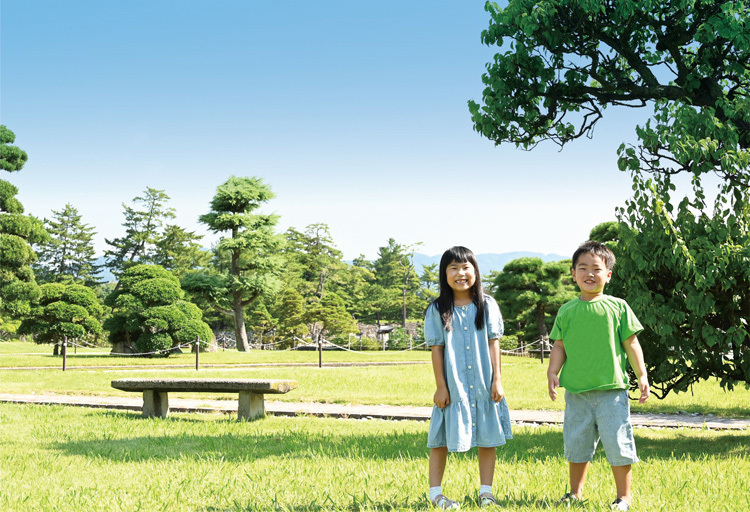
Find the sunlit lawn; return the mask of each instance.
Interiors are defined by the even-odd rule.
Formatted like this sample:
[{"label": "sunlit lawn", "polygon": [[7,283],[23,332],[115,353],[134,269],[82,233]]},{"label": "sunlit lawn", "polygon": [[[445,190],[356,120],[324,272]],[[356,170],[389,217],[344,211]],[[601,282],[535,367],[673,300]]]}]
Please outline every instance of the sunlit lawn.
[{"label": "sunlit lawn", "polygon": [[[9,512],[46,511],[126,512],[139,511],[219,511],[427,510],[427,424],[420,422],[363,421],[301,417],[270,417],[254,422],[239,422],[220,415],[176,414],[165,420],[140,418],[137,412],[116,412],[66,407],[0,404],[0,510]],[[738,511],[750,509],[750,432],[719,432],[704,430],[635,429],[641,462],[634,467],[634,511]],[[558,427],[515,428],[513,440],[499,450],[494,489],[504,510],[532,511],[560,509],[553,503],[566,490],[567,464],[562,456],[562,432]],[[444,492],[463,502],[463,509],[474,510],[478,483],[476,451],[449,456]],[[614,487],[608,466],[600,451],[591,469],[586,490],[587,504],[579,510],[606,510],[614,497]]]},{"label": "sunlit lawn", "polygon": [[[195,372],[195,354],[183,354],[157,359],[81,355],[71,355],[68,360],[69,371],[61,372],[61,358],[49,355],[51,347],[25,343],[0,343],[0,378],[4,393],[39,393],[129,396],[110,387],[111,380],[128,377],[151,376],[266,378],[293,379],[299,381],[299,388],[285,395],[278,395],[273,398],[286,401],[430,406],[434,390],[434,379],[429,361],[429,353],[421,350],[406,352],[369,352],[359,353],[328,351],[323,352],[324,368],[317,368],[318,354],[314,352],[280,351],[252,351],[248,353],[229,351],[200,355],[201,369]],[[643,405],[633,404],[633,411],[674,413],[681,411],[729,417],[750,417],[750,391],[741,385],[731,392],[725,392],[714,379],[697,384],[691,393],[671,394],[664,400],[653,398]],[[546,392],[546,366],[533,359],[503,356],[503,381],[510,407],[517,409],[563,409],[564,401],[551,402]],[[421,364],[383,366],[329,366],[335,363],[394,362],[413,361]],[[54,369],[38,370],[1,370],[13,366],[50,366]],[[263,368],[239,366],[254,363],[283,365]],[[141,368],[145,364],[176,365],[172,368]],[[84,362],[89,366],[101,365],[115,368],[77,369]],[[213,398],[234,399],[229,395],[217,395]],[[24,356],[41,349],[45,354]],[[285,366],[309,362],[312,366]],[[212,368],[209,363],[228,366]],[[187,396],[175,393],[174,397]]]}]

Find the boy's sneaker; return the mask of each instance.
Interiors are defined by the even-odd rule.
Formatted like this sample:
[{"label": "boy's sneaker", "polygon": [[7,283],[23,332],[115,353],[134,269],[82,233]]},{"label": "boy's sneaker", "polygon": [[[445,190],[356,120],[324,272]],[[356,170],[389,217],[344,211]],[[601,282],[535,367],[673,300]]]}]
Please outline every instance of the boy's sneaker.
[{"label": "boy's sneaker", "polygon": [[617,498],[611,505],[611,510],[616,511],[628,511],[630,507],[629,503],[621,498]]},{"label": "boy's sneaker", "polygon": [[491,492],[480,493],[479,496],[480,507],[493,507],[497,506],[497,499]]},{"label": "boy's sneaker", "polygon": [[439,494],[441,495],[436,496],[432,502],[432,506],[439,509],[460,509],[460,505],[458,502],[448,499],[445,495]]}]

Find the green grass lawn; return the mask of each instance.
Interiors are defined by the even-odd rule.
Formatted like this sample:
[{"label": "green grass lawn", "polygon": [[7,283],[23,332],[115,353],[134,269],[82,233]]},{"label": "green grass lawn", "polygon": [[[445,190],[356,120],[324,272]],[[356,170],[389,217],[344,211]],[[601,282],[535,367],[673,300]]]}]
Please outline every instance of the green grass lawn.
[{"label": "green grass lawn", "polygon": [[[88,367],[61,372],[61,358],[49,355],[50,347],[24,343],[0,343],[0,377],[5,393],[38,393],[129,396],[127,392],[111,389],[110,381],[119,378],[148,376],[173,377],[218,377],[295,379],[300,386],[290,393],[272,397],[282,401],[431,406],[434,389],[434,379],[430,364],[336,367],[325,364],[338,363],[412,361],[428,364],[430,354],[424,351],[402,352],[373,352],[357,353],[328,351],[323,354],[324,367],[290,366],[261,368],[236,366],[253,363],[282,364],[317,363],[318,353],[289,351],[254,351],[247,353],[228,351],[201,355],[201,364],[236,365],[217,368],[203,365],[196,373],[194,354],[184,354],[156,359],[79,355],[69,357],[68,367]],[[653,397],[645,404],[632,403],[634,412],[667,413],[680,412],[714,414],[721,417],[750,418],[750,391],[741,385],[731,392],[725,392],[714,379],[697,384],[691,393],[670,394],[663,401]],[[546,366],[533,359],[505,356],[503,360],[503,381],[510,407],[517,409],[564,409],[564,399],[552,402],[547,395],[546,380]],[[55,369],[1,370],[19,366],[51,366]],[[175,365],[171,368],[147,367],[155,364]],[[236,399],[231,395],[216,395],[211,398]],[[18,354],[33,353],[44,349],[44,354],[28,356]],[[175,393],[169,396],[182,397],[192,395]],[[94,369],[96,365],[116,367]],[[31,361],[36,364],[18,364]],[[209,398],[207,394],[194,395]]]},{"label": "green grass lawn", "polygon": [[[51,406],[0,404],[0,510],[7,512],[47,511],[126,512],[141,511],[190,512],[368,510],[429,510],[426,499],[428,450],[426,446],[427,424],[420,422],[365,421],[300,417],[292,418],[270,417],[254,422],[238,422],[221,415],[175,414],[168,419],[141,419],[138,413]],[[634,511],[737,511],[750,509],[749,456],[750,432],[719,432],[704,430],[635,429],[641,462],[634,467]],[[566,489],[567,465],[562,456],[562,434],[559,428],[515,428],[514,439],[498,451],[494,488],[504,511],[560,510],[552,504]],[[473,510],[478,480],[476,451],[449,456],[444,486],[445,493],[463,502],[463,509]],[[614,497],[614,486],[608,466],[600,451],[592,465],[586,490],[587,504],[580,510],[606,510]]]}]

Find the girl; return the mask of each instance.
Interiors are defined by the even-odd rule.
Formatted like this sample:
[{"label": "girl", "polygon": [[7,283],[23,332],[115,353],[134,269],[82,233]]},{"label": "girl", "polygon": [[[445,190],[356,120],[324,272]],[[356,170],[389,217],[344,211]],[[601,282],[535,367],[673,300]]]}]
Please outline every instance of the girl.
[{"label": "girl", "polygon": [[428,438],[428,446],[431,450],[429,464],[430,500],[434,507],[442,509],[458,509],[460,504],[445,497],[441,488],[448,452],[464,452],[475,446],[478,450],[480,480],[479,501],[482,506],[496,505],[496,499],[492,492],[495,461],[495,447],[503,445],[512,437],[508,410],[501,381],[499,337],[503,334],[503,323],[498,305],[492,297],[484,294],[476,258],[470,250],[456,245],[442,255],[440,266],[440,292],[438,297],[428,308],[425,320],[425,338],[432,351],[432,363],[437,387]]}]

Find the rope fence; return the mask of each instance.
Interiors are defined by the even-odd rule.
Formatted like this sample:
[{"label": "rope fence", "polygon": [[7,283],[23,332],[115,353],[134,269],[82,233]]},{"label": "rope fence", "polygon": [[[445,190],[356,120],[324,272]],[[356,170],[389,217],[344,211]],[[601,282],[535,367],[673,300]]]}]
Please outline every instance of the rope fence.
[{"label": "rope fence", "polygon": [[[346,352],[361,354],[368,354],[389,355],[413,351],[426,346],[426,341],[402,350],[355,350],[335,343],[320,337],[318,341],[308,341],[294,336],[269,343],[251,344],[252,349],[270,350],[274,347],[292,342],[291,350],[314,349],[319,352],[319,367],[322,367],[322,354],[324,346]],[[196,338],[194,342],[184,343],[165,349],[146,352],[114,352],[108,351],[94,352],[88,351],[85,355],[117,356],[132,357],[147,357],[157,355],[164,355],[174,351],[188,348],[195,349],[195,369],[199,371],[201,346],[209,347],[213,344]],[[539,351],[541,361],[544,362],[544,353],[550,351],[547,340],[541,338],[537,340],[511,350],[501,350],[502,354],[521,356],[534,352]],[[94,345],[77,339],[71,340],[65,339],[53,345],[61,348],[62,364],[62,371],[66,371],[67,365],[68,347],[79,348],[98,348]],[[13,356],[38,356],[40,353],[17,353]]]}]

